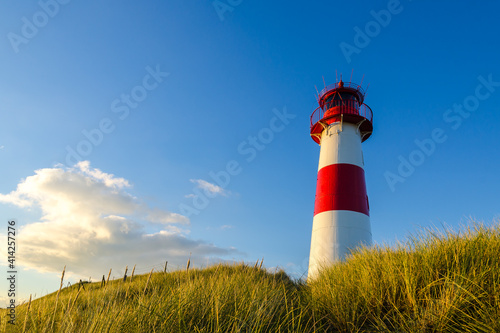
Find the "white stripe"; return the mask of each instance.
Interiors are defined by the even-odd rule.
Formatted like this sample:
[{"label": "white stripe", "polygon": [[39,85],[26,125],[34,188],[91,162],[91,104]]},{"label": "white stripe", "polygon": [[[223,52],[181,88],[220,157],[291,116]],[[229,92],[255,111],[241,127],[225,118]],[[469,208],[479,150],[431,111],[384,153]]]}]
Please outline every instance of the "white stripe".
[{"label": "white stripe", "polygon": [[372,241],[372,237],[369,217],[364,214],[351,211],[337,210],[319,213],[314,216],[309,264],[308,280],[313,279],[317,274],[320,268],[342,260],[349,254],[351,250],[362,244],[371,245]]},{"label": "white stripe", "polygon": [[355,124],[337,122],[332,124],[323,131],[321,139],[321,144],[318,171],[323,167],[334,164],[343,163],[352,164],[364,168],[364,164],[363,159],[361,143],[361,137]]}]

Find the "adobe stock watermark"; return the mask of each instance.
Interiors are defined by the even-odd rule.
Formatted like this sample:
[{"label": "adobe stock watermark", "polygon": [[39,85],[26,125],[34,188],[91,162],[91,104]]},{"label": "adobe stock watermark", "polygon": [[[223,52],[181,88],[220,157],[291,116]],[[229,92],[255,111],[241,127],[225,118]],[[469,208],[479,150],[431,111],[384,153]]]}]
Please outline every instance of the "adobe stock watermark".
[{"label": "adobe stock watermark", "polygon": [[[256,135],[250,135],[244,140],[237,145],[237,151],[239,155],[246,163],[250,163],[255,160],[259,153],[265,149],[275,138],[276,134],[282,132],[290,122],[296,115],[288,113],[285,106],[282,111],[275,109],[272,110],[273,116],[270,120],[267,127],[262,128]],[[191,204],[180,203],[179,208],[180,214],[189,217],[193,215],[197,215],[209,205],[211,199],[218,195],[210,190],[193,187],[193,195],[189,196],[192,200]],[[208,174],[211,180],[221,188],[226,189],[230,184],[232,177],[239,175],[243,171],[243,167],[241,161],[235,160],[229,160],[226,164],[224,169],[217,172],[211,171]]]},{"label": "adobe stock watermark", "polygon": [[22,24],[20,33],[8,32],[7,37],[10,42],[11,46],[15,53],[17,53],[21,50],[19,48],[21,44],[27,44],[38,35],[40,29],[44,28],[49,22],[53,18],[60,12],[61,5],[66,5],[72,0],[40,0],[38,3],[40,10],[36,12],[29,18],[25,16],[21,17]]},{"label": "adobe stock watermark", "polygon": [[212,5],[217,13],[220,20],[220,21],[224,21],[225,17],[223,16],[228,12],[233,12],[235,7],[236,7],[242,4],[243,0],[214,0],[216,1],[212,1]]},{"label": "adobe stock watermark", "polygon": [[[146,73],[142,79],[141,83],[132,88],[129,93],[123,93],[117,98],[112,101],[110,107],[110,111],[115,114],[121,121],[125,120],[130,114],[131,110],[135,109],[147,98],[149,93],[158,88],[159,86],[170,73],[161,71],[160,65],[156,65],[155,69],[149,66],[145,67]],[[105,117],[101,119],[96,127],[89,130],[85,129],[81,131],[83,138],[73,147],[67,144],[65,161],[67,166],[71,166],[81,161],[90,155],[95,147],[99,146],[103,141],[105,136],[113,132],[116,128],[115,122],[110,117]]]},{"label": "adobe stock watermark", "polygon": [[370,44],[371,40],[379,35],[383,28],[387,27],[390,23],[393,16],[401,13],[404,9],[399,0],[389,0],[387,4],[387,9],[383,9],[378,11],[371,10],[370,15],[374,18],[365,24],[363,31],[358,25],[354,27],[355,34],[353,38],[353,45],[346,42],[341,42],[339,46],[348,64],[353,60],[351,58],[353,54],[358,54]]},{"label": "adobe stock watermark", "polygon": [[[385,179],[392,192],[396,191],[396,184],[403,183],[415,172],[416,168],[422,165],[436,150],[437,145],[445,142],[448,138],[444,129],[440,128],[434,128],[429,137],[422,140],[414,140],[416,148],[405,157],[401,155],[398,156],[399,164],[396,172],[385,171],[384,175]],[[480,82],[476,87],[473,94],[469,95],[460,103],[454,103],[452,107],[446,110],[443,114],[443,121],[451,126],[452,131],[460,128],[464,120],[470,117],[480,107],[480,102],[487,99],[495,92],[497,87],[500,87],[500,81],[494,81],[490,73],[486,78],[481,75],[476,79]]]}]

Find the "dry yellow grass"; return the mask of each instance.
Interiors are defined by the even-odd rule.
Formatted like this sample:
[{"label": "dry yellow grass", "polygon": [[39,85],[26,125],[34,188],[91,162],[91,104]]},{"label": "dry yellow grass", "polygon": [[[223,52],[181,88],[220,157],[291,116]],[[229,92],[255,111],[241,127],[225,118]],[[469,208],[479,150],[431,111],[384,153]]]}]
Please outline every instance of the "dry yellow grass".
[{"label": "dry yellow grass", "polygon": [[[409,242],[395,247],[379,247],[359,249],[345,262],[323,270],[319,278],[308,284],[290,279],[283,271],[269,273],[256,264],[219,265],[203,269],[192,268],[170,273],[159,272],[136,276],[132,279],[86,284],[84,290],[78,284],[17,307],[17,325],[9,325],[3,318],[0,328],[3,332],[69,332],[500,332],[500,226],[489,227],[474,225],[459,232],[426,230],[411,237]],[[5,310],[1,310],[1,317],[5,318]]]}]

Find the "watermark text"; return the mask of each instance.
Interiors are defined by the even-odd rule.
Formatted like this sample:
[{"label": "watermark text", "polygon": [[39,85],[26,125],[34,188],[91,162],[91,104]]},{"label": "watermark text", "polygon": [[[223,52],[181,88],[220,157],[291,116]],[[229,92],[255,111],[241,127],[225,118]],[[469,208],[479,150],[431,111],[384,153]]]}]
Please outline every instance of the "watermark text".
[{"label": "watermark text", "polygon": [[16,220],[9,220],[7,224],[7,263],[8,267],[7,274],[8,287],[7,294],[9,300],[7,305],[8,315],[8,324],[15,324],[16,316],[16,293],[17,281],[16,258]]}]

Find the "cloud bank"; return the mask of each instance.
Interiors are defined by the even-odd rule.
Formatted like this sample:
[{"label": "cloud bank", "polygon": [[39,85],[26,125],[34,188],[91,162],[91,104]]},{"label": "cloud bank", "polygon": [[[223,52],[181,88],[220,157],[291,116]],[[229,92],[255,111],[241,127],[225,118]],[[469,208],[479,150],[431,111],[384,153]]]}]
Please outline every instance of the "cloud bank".
[{"label": "cloud bank", "polygon": [[169,260],[169,266],[184,265],[191,252],[191,262],[206,262],[207,258],[222,257],[238,253],[234,248],[224,249],[201,240],[195,240],[187,238],[189,222],[187,217],[157,208],[151,209],[143,201],[126,192],[131,186],[127,180],[91,167],[89,161],[83,161],[70,168],[59,166],[37,170],[35,174],[24,179],[18,184],[16,189],[8,194],[0,194],[0,203],[9,204],[28,209],[38,209],[41,213],[39,221],[23,225],[19,230],[19,240],[18,261],[20,265],[43,272],[60,272],[65,264],[72,273],[95,277],[105,274],[110,268],[121,270],[127,265],[150,266]]}]

